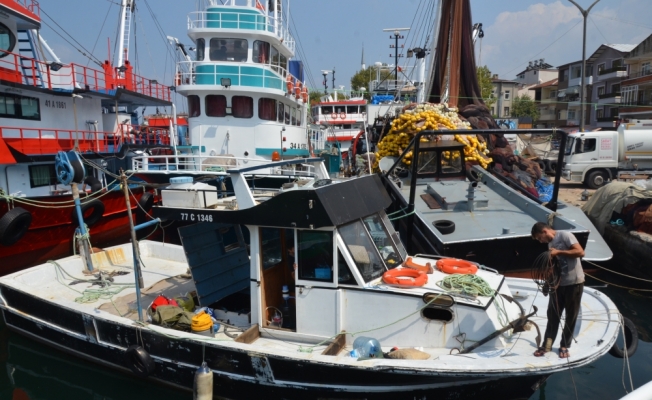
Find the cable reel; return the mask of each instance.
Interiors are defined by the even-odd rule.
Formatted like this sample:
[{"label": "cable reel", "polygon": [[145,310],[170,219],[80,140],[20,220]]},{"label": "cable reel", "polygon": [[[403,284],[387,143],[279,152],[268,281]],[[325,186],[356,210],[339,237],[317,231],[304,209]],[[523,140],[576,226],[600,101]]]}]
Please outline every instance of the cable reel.
[{"label": "cable reel", "polygon": [[83,183],[86,175],[86,171],[81,159],[81,158],[77,152],[72,150],[68,152],[59,151],[55,157],[55,170],[56,176],[59,182],[64,185],[69,185],[72,183]]}]

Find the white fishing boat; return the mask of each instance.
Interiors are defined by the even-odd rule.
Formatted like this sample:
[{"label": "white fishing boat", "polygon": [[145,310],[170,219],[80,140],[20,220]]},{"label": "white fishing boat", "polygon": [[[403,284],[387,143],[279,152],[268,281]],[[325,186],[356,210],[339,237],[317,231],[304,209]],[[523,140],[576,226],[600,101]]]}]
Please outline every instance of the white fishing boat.
[{"label": "white fishing boat", "polygon": [[[236,195],[220,199],[213,188],[172,187],[162,191],[163,205],[154,207],[155,217],[193,223],[180,229],[183,246],[141,241],[135,254],[130,244],[113,247],[93,255],[95,278],[85,272],[87,267],[79,256],[64,258],[0,278],[0,309],[9,329],[82,358],[146,378],[156,385],[170,385],[191,391],[196,370],[203,362],[202,389],[216,396],[238,399],[264,396],[268,398],[361,398],[404,399],[423,398],[453,399],[481,397],[526,398],[551,374],[586,365],[604,355],[616,343],[621,317],[611,299],[593,288],[585,288],[570,359],[560,359],[554,351],[534,358],[539,328],[545,329],[547,301],[532,280],[509,278],[472,263],[425,255],[408,256],[384,210],[392,202],[377,175],[333,182],[320,159],[301,159],[228,170]],[[159,296],[195,296],[196,305],[209,308],[222,326],[217,332],[188,333],[154,324],[145,317],[151,303]],[[245,176],[257,170],[266,171],[301,163],[308,166],[310,176],[278,190],[258,190],[248,187]],[[479,292],[460,292],[448,286],[461,276],[472,276]],[[475,275],[449,275],[450,262],[476,271]],[[355,350],[366,357],[351,356],[356,337],[372,337]]]}]

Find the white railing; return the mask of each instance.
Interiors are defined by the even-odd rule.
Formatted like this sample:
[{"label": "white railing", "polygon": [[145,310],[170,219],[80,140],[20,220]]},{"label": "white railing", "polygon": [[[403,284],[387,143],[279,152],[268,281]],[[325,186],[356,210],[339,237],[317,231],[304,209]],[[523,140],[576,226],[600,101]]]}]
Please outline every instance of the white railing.
[{"label": "white railing", "polygon": [[188,15],[188,29],[234,29],[264,31],[272,33],[279,38],[283,45],[294,54],[295,52],[295,41],[292,36],[284,25],[282,20],[267,16],[261,13],[257,14],[238,12],[234,10],[229,12],[209,11],[203,11],[193,12]]},{"label": "white railing", "polygon": [[[179,155],[145,155],[132,158],[132,172],[163,172],[180,171],[189,173],[197,172],[220,175],[226,175],[229,170],[259,166],[271,163],[271,160],[235,157],[224,155],[209,156],[203,155]],[[271,170],[267,169],[267,174],[278,175],[285,174],[289,172],[293,175],[302,176],[315,176],[315,166],[306,164],[300,164],[302,169],[297,170],[297,164],[281,167],[277,167]],[[254,174],[264,173],[264,169],[250,172]]]}]

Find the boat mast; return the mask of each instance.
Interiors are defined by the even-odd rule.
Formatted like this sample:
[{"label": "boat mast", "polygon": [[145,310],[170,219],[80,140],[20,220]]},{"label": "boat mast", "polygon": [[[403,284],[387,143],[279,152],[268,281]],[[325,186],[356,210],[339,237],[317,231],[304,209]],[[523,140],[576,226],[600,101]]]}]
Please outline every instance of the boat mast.
[{"label": "boat mast", "polygon": [[121,12],[120,19],[118,55],[118,59],[117,66],[121,68],[128,59],[131,19],[133,11],[134,0],[121,0]]}]

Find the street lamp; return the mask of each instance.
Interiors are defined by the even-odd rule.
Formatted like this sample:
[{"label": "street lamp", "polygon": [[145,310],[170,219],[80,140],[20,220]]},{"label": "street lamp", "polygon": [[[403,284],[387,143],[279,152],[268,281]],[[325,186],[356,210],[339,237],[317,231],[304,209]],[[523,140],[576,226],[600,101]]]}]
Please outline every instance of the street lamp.
[{"label": "street lamp", "polygon": [[582,60],[581,79],[580,112],[580,132],[584,132],[585,126],[585,119],[584,115],[585,103],[585,83],[586,61],[586,22],[588,15],[590,11],[600,0],[595,0],[588,9],[585,10],[573,0],[568,0],[578,8],[581,13],[583,17],[583,41]]}]

